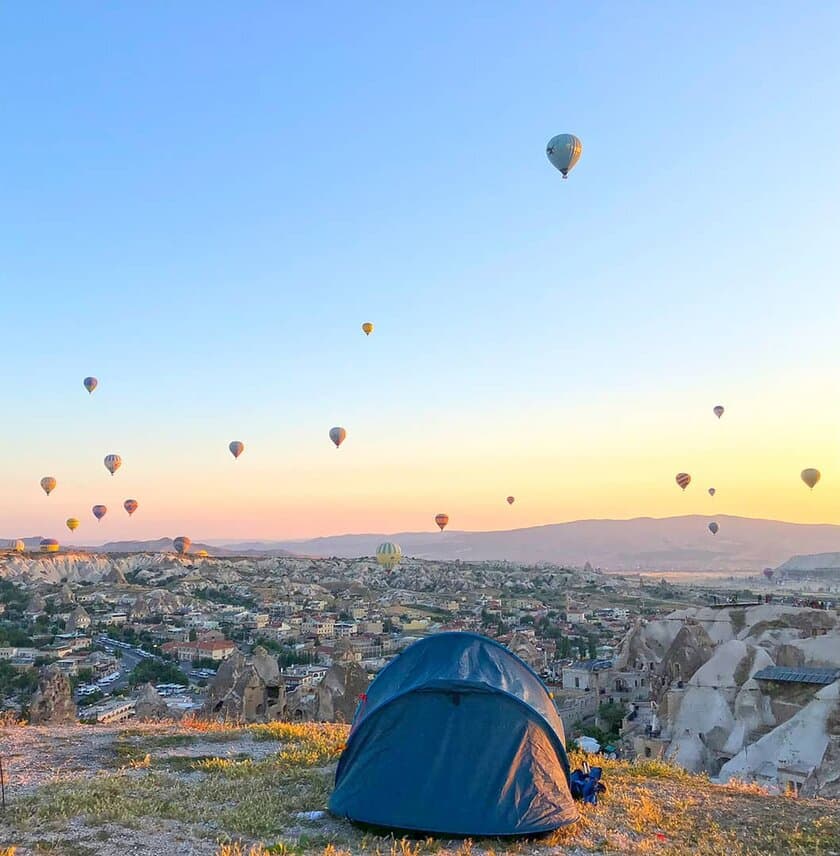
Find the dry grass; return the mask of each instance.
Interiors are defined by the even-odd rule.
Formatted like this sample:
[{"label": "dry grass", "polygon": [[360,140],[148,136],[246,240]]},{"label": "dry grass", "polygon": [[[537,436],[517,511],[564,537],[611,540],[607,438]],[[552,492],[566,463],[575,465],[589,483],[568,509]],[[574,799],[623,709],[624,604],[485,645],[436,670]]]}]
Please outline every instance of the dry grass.
[{"label": "dry grass", "polygon": [[[66,830],[68,849],[77,826],[141,828],[154,822],[184,824],[223,856],[290,856],[295,853],[316,856],[490,856],[573,853],[638,854],[642,856],[816,856],[840,855],[840,821],[836,804],[822,800],[795,800],[772,795],[752,784],[713,785],[707,777],[693,775],[655,759],[634,763],[603,761],[604,779],[608,789],[598,806],[581,806],[581,821],[538,840],[499,840],[455,841],[375,835],[328,816],[315,822],[300,817],[300,813],[325,809],[332,786],[332,765],[346,739],[347,726],[279,723],[244,727],[187,723],[154,731],[127,732],[133,755],[116,759],[122,767],[92,777],[44,785],[32,796],[14,800],[0,829],[0,839],[31,847],[43,830]],[[277,741],[277,750],[266,757],[246,754],[251,741]],[[182,746],[199,753],[218,745],[228,756],[172,755]],[[572,755],[573,767],[582,762],[582,756]]]}]

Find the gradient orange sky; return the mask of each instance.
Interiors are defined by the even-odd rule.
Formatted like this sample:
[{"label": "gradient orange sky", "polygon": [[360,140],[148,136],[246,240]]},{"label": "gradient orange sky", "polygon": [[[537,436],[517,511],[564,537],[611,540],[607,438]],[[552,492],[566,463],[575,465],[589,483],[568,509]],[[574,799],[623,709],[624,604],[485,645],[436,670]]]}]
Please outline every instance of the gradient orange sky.
[{"label": "gradient orange sky", "polygon": [[[771,7],[650,3],[624,15],[611,6],[568,7],[545,1],[524,8],[503,4],[332,8],[182,3],[155,12],[130,3],[80,16],[70,4],[0,8],[0,28],[11,35],[0,58],[12,133],[0,136],[0,176],[8,218],[0,232],[2,267],[0,538],[44,535],[77,544],[182,534],[200,538],[297,538],[345,532],[433,531],[436,512],[447,512],[452,530],[510,528],[584,518],[715,513],[840,524],[839,336],[840,104],[839,6]],[[544,157],[546,140],[563,131],[583,139],[583,158],[565,182]],[[823,480],[812,493],[798,479],[805,466],[822,469]],[[347,427],[348,441],[336,452],[327,437],[333,424]],[[109,452],[122,455],[124,467],[112,479],[101,462]],[[38,488],[44,474],[59,479],[49,499]],[[673,482],[680,470],[694,477],[685,494]],[[247,446],[237,462],[226,447],[235,438]],[[91,397],[81,387],[86,374],[101,380]],[[141,504],[130,520],[121,507],[129,496]],[[101,524],[89,512],[98,502],[110,508]],[[83,521],[72,537],[63,526],[68,515]],[[368,319],[377,327],[368,339],[359,328]]]}]

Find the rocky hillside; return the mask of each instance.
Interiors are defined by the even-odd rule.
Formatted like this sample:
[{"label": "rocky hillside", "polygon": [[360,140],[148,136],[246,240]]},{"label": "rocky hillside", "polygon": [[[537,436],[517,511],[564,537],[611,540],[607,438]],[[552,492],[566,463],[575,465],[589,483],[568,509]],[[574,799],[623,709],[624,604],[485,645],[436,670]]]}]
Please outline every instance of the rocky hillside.
[{"label": "rocky hillside", "polygon": [[[770,604],[746,608],[707,608],[679,610],[660,620],[637,625],[623,641],[618,664],[651,672],[659,704],[656,718],[661,729],[659,743],[664,756],[691,771],[712,773],[724,781],[737,778],[773,785],[790,779],[802,782],[811,792],[840,797],[840,618],[828,611]],[[836,678],[828,684],[776,682],[754,677],[764,668],[773,667],[825,669]]]},{"label": "rocky hillside", "polygon": [[[606,570],[758,570],[779,564],[794,554],[840,549],[840,525],[810,525],[725,515],[711,516],[691,515],[666,518],[638,518],[626,520],[584,520],[504,531],[472,532],[459,531],[345,535],[293,542],[247,543],[248,548],[283,548],[311,556],[349,556],[371,555],[381,540],[396,540],[405,554],[429,559],[474,561],[503,560],[526,563],[551,562],[582,567],[587,562]],[[721,526],[718,535],[712,538],[707,528],[713,519]]]},{"label": "rocky hillside", "polygon": [[271,853],[316,854],[320,856],[461,856],[631,854],[671,856],[800,856],[835,853],[840,839],[840,822],[835,803],[821,799],[793,800],[770,795],[755,786],[717,785],[660,762],[604,762],[607,791],[598,807],[581,806],[581,821],[542,839],[519,841],[459,841],[393,838],[358,828],[325,813],[336,760],[347,733],[346,726],[278,723],[240,728],[189,722],[178,725],[159,725],[5,729],[3,736],[8,808],[0,818],[0,848],[16,848],[14,856],[168,854],[183,856],[267,856]]}]

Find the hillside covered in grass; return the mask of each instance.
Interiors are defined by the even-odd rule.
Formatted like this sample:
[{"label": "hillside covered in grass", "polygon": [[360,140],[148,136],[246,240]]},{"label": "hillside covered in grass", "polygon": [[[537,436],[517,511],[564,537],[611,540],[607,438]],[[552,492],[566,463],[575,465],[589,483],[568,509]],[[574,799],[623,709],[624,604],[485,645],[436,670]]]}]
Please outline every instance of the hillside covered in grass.
[{"label": "hillside covered in grass", "polygon": [[5,728],[0,736],[7,783],[7,811],[0,818],[0,853],[4,856],[174,854],[189,856],[265,856],[272,854],[419,856],[423,854],[587,854],[594,853],[723,856],[804,856],[840,854],[840,814],[837,803],[824,800],[797,800],[768,794],[753,786],[720,786],[659,762],[604,762],[608,792],[597,807],[583,806],[579,823],[546,837],[524,841],[403,839],[374,834],[323,813],[332,785],[333,770],[347,733],[346,726],[284,723],[238,727],[190,721],[181,724],[126,727]]}]

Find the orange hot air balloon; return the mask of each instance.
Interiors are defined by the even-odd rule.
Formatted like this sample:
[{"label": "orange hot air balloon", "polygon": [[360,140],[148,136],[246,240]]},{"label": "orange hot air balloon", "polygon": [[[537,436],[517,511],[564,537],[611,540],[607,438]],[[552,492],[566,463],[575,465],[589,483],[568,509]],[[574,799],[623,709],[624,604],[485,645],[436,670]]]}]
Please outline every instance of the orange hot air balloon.
[{"label": "orange hot air balloon", "polygon": [[123,504],[125,511],[131,516],[137,510],[138,506],[138,502],[133,499],[127,499]]},{"label": "orange hot air balloon", "polygon": [[44,492],[48,495],[56,488],[57,482],[55,478],[51,476],[46,476],[48,477],[43,477],[40,481],[40,485]]},{"label": "orange hot air balloon", "polygon": [[338,426],[330,429],[329,434],[330,438],[337,448],[343,443],[346,438],[347,433],[345,428]]},{"label": "orange hot air balloon", "polygon": [[186,536],[178,536],[173,541],[173,546],[178,553],[182,555],[188,553],[191,545],[191,539]]},{"label": "orange hot air balloon", "polygon": [[366,336],[368,336],[373,332],[374,328],[374,324],[370,322],[366,322],[362,324],[362,329]]},{"label": "orange hot air balloon", "polygon": [[435,522],[439,527],[442,532],[449,522],[449,516],[444,513],[440,513],[435,516]]},{"label": "orange hot air balloon", "polygon": [[677,485],[684,491],[691,481],[691,476],[686,473],[678,473],[675,478]]},{"label": "orange hot air balloon", "polygon": [[506,498],[506,502],[510,505],[512,505],[515,501],[515,497],[511,496],[507,496]]}]

